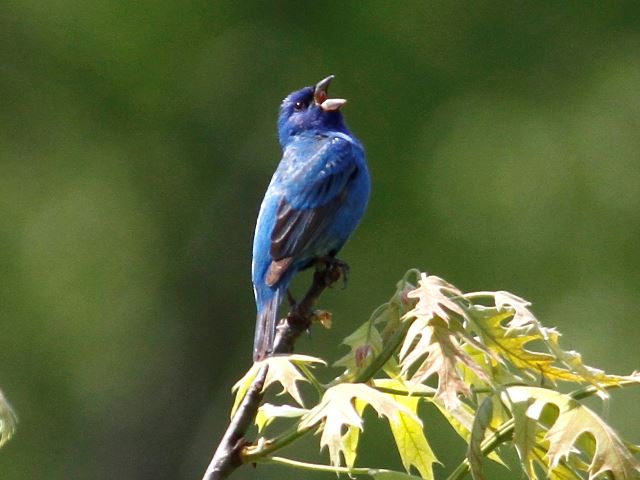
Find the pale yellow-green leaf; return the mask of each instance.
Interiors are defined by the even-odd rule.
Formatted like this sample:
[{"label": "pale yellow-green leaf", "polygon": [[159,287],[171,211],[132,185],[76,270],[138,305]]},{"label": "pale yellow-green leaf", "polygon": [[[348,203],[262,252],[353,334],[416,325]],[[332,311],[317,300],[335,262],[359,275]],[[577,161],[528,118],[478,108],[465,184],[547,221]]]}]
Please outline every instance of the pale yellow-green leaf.
[{"label": "pale yellow-green leaf", "polygon": [[[501,365],[511,364],[515,369],[512,373],[518,375],[526,375],[520,379],[535,380],[540,374],[547,380],[553,382],[561,381],[579,383],[589,383],[602,389],[600,395],[605,396],[604,387],[619,383],[624,377],[606,374],[602,371],[585,365],[577,352],[563,350],[559,344],[560,334],[555,329],[543,327],[530,310],[530,303],[508,292],[483,292],[483,296],[493,296],[495,307],[487,307],[480,305],[474,305],[468,308],[469,327],[480,337],[482,343],[493,353],[489,358],[496,369],[496,374],[506,377],[508,373]],[[471,298],[479,294],[470,293],[467,297]]]},{"label": "pale yellow-green leaf", "polygon": [[[349,426],[346,433],[342,436],[343,451],[342,451],[345,462],[345,466],[348,468],[353,468],[357,457],[357,449],[361,431],[359,427]],[[354,401],[354,406],[359,416],[362,417],[363,411],[367,404],[363,401],[356,398]]]},{"label": "pale yellow-green leaf", "polygon": [[583,477],[577,472],[564,464],[560,464],[549,472],[548,473],[548,480],[583,480]]},{"label": "pale yellow-green leaf", "polygon": [[292,396],[297,403],[302,406],[303,404],[296,382],[299,381],[308,381],[295,365],[298,364],[303,364],[308,367],[318,364],[327,364],[321,359],[305,355],[293,354],[291,355],[278,355],[267,358],[259,362],[255,362],[243,377],[234,385],[232,390],[236,392],[234,403],[231,413],[232,417],[261,369],[266,366],[268,369],[263,388],[264,391],[272,384],[278,382],[283,388],[282,393],[287,393]]},{"label": "pale yellow-green leaf", "polygon": [[[554,354],[550,353],[549,339],[557,338],[557,333],[552,329],[542,329],[535,323],[529,323],[519,326],[503,325],[503,322],[512,316],[513,312],[508,309],[500,311],[494,307],[486,307],[475,305],[469,309],[472,327],[480,337],[486,346],[505,362],[512,364],[518,372],[524,374],[530,379],[535,380],[538,375],[542,375],[548,380],[553,381],[584,382],[585,378],[581,374],[555,365],[560,359]],[[537,351],[526,347],[534,342],[545,347],[547,351]]]},{"label": "pale yellow-green leaf", "polygon": [[460,300],[463,294],[455,287],[439,277],[422,273],[420,278],[418,287],[407,294],[408,298],[414,298],[418,300],[416,306],[406,314],[406,317],[414,317],[428,320],[434,317],[438,317],[447,322],[451,319],[451,312],[458,314],[461,318],[466,318],[466,312],[460,305]]},{"label": "pale yellow-green leaf", "polygon": [[[472,391],[485,390],[496,384],[500,384],[503,369],[497,369],[493,368],[485,353],[468,344],[460,344],[460,347],[469,358],[467,362],[460,361],[456,363],[456,368],[462,380]],[[507,383],[513,382],[513,375],[507,379]]]},{"label": "pale yellow-green leaf", "polygon": [[403,405],[395,401],[391,396],[380,392],[364,384],[355,384],[345,383],[333,386],[326,391],[320,403],[305,416],[300,423],[300,428],[308,428],[319,424],[324,421],[320,442],[321,448],[328,447],[332,465],[340,466],[341,461],[340,454],[345,451],[345,440],[342,431],[343,427],[353,427],[362,429],[362,420],[353,404],[354,398],[374,407],[379,416],[384,416],[391,422],[397,421],[400,412],[415,417],[416,421],[421,422],[412,412]]},{"label": "pale yellow-green leaf", "polygon": [[443,400],[447,408],[455,409],[459,401],[458,395],[468,395],[470,391],[469,386],[464,380],[459,366],[464,365],[473,371],[478,378],[489,381],[482,368],[465,350],[459,340],[456,332],[450,329],[448,324],[439,317],[433,317],[426,322],[421,318],[416,319],[409,329],[400,353],[402,371],[405,375],[416,362],[420,364],[411,377],[412,382],[421,383],[429,379],[432,375],[437,374],[438,378],[438,385],[436,397]]},{"label": "pale yellow-green leaf", "polygon": [[1,390],[0,393],[0,447],[6,443],[13,435],[15,431],[17,420],[17,418],[13,410]]},{"label": "pale yellow-green leaf", "polygon": [[509,323],[509,327],[520,327],[536,321],[534,314],[529,309],[531,303],[507,291],[497,291],[494,295],[495,305],[499,311],[509,308],[513,310],[513,317]]},{"label": "pale yellow-green leaf", "polygon": [[246,394],[253,382],[256,378],[259,371],[261,367],[261,362],[257,363],[254,363],[241,379],[236,382],[231,390],[236,392],[233,405],[231,411],[230,415],[232,419]]},{"label": "pale yellow-green leaf", "polygon": [[[543,328],[538,322],[537,327],[541,334],[545,339],[550,352],[571,372],[579,378],[571,381],[579,381],[601,387],[615,385],[631,377],[608,374],[601,370],[584,364],[582,360],[582,356],[577,352],[573,351],[566,351],[561,348],[559,344],[560,333],[553,329],[549,329]],[[609,395],[603,388],[599,393],[600,397],[605,398]],[[558,379],[563,380],[563,378]]]},{"label": "pale yellow-green leaf", "polygon": [[[545,438],[547,431],[549,425],[553,424],[557,418],[558,410],[556,406],[550,403],[546,404],[541,402],[537,405],[528,407],[526,413],[531,420],[537,418],[540,425],[545,427],[539,429],[537,433],[537,444],[534,449],[533,455],[537,463],[540,467],[547,475],[550,480],[582,480],[586,477],[580,472],[588,471],[589,464],[585,462],[581,456],[573,455],[568,458],[563,460],[553,467],[549,468],[549,463],[548,451],[549,443]],[[582,439],[587,438],[583,436]]]},{"label": "pale yellow-green leaf", "polygon": [[[409,473],[412,465],[417,469],[423,479],[433,480],[433,464],[438,461],[425,436],[422,424],[417,420],[417,410],[420,397],[401,395],[392,395],[393,399],[408,408],[414,415],[410,416],[403,412],[399,413],[397,421],[391,421],[390,426],[404,467]],[[405,390],[405,385],[397,380],[382,379],[374,381],[376,386],[401,390]]]},{"label": "pale yellow-green leaf", "polygon": [[309,412],[308,410],[287,405],[274,405],[269,403],[265,403],[259,407],[259,408],[254,422],[258,428],[258,432],[262,432],[271,422],[277,418],[297,418]]},{"label": "pale yellow-green leaf", "polygon": [[579,457],[573,456],[550,469],[547,453],[548,443],[545,438],[546,431],[533,416],[540,419],[540,423],[547,424],[556,418],[552,410],[543,414],[539,411],[528,414],[529,408],[534,400],[530,398],[519,398],[515,401],[509,397],[508,392],[502,392],[502,401],[509,406],[513,416],[514,424],[513,442],[521,461],[523,469],[529,478],[533,480],[538,478],[534,464],[538,464],[545,472],[550,480],[582,480],[582,476],[577,472],[581,470],[586,471],[589,467]]},{"label": "pale yellow-green leaf", "polygon": [[632,454],[624,443],[608,424],[592,411],[569,396],[550,390],[537,387],[516,386],[507,389],[508,396],[514,401],[526,401],[530,398],[532,402],[527,411],[527,415],[537,421],[543,405],[551,403],[559,409],[557,420],[549,429],[545,437],[549,444],[547,454],[550,468],[556,468],[562,460],[570,459],[579,449],[579,440],[585,434],[590,434],[596,447],[588,470],[590,480],[607,471],[616,480],[640,478],[640,463]]},{"label": "pale yellow-green leaf", "polygon": [[[548,468],[548,461],[546,449],[543,445],[549,444],[541,439],[534,449],[532,455],[536,462],[547,474],[547,478],[550,480],[583,480],[583,476],[578,473],[580,470],[585,471],[588,467],[579,458],[575,456],[570,459],[570,461],[563,461],[555,467],[551,469]],[[578,467],[574,467],[574,465],[579,465]]]},{"label": "pale yellow-green leaf", "polygon": [[341,439],[342,449],[342,453],[346,468],[353,468],[357,457],[357,451],[360,435],[360,428],[353,426],[348,426],[346,432]]},{"label": "pale yellow-green leaf", "polygon": [[327,364],[321,359],[304,355],[294,354],[292,355],[277,355],[263,360],[268,366],[268,370],[264,388],[266,388],[272,384],[277,382],[281,385],[283,389],[281,393],[288,393],[299,405],[303,405],[302,399],[296,383],[298,381],[308,381],[296,366],[296,363],[300,363],[310,367],[314,364]]}]

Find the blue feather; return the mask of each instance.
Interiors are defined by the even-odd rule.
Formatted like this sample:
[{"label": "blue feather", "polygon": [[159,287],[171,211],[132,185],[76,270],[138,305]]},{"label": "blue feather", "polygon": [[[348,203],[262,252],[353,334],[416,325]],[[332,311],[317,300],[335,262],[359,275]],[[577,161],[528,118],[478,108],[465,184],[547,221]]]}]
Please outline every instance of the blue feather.
[{"label": "blue feather", "polygon": [[320,257],[333,256],[340,250],[362,218],[369,198],[370,180],[362,146],[346,126],[339,108],[345,100],[327,100],[326,92],[331,76],[312,87],[307,87],[291,94],[282,102],[278,122],[279,139],[283,150],[283,157],[269,185],[261,206],[254,237],[252,275],[257,308],[257,321],[254,348],[254,360],[261,360],[272,353],[278,307],[294,275]]}]

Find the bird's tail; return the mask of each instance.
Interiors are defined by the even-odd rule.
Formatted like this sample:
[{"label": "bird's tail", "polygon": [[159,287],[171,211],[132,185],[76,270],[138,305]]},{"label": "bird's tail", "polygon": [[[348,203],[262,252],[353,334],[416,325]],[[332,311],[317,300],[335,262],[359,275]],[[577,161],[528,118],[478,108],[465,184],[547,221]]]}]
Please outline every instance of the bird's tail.
[{"label": "bird's tail", "polygon": [[254,343],[254,351],[253,355],[254,361],[259,361],[271,355],[274,345],[275,333],[277,317],[277,313],[281,298],[281,294],[280,289],[275,289],[266,301],[260,302],[257,315]]}]

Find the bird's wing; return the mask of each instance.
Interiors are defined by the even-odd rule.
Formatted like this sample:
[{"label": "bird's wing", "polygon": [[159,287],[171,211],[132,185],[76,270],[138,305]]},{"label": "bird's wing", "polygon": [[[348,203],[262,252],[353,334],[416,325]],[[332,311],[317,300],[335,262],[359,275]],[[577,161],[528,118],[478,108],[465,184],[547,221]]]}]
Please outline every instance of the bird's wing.
[{"label": "bird's wing", "polygon": [[[331,224],[337,210],[345,200],[350,185],[358,174],[358,167],[353,155],[358,155],[349,141],[338,137],[315,143],[311,154],[307,151],[308,158],[297,174],[289,176],[288,186],[277,208],[276,221],[271,236],[270,254],[273,260],[268,271],[266,281],[268,285],[275,285],[296,258],[304,257],[306,252],[312,251],[314,242],[321,238]],[[301,151],[293,150],[289,155],[301,155]]]}]

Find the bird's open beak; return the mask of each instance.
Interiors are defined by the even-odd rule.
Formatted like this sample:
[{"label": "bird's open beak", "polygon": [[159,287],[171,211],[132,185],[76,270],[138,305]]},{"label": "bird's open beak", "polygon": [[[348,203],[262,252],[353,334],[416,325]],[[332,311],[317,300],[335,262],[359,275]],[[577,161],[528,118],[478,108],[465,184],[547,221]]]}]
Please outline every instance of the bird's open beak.
[{"label": "bird's open beak", "polygon": [[314,102],[325,111],[337,111],[348,101],[345,99],[341,99],[337,98],[333,99],[328,98],[327,89],[334,77],[332,74],[316,84],[314,91]]}]

